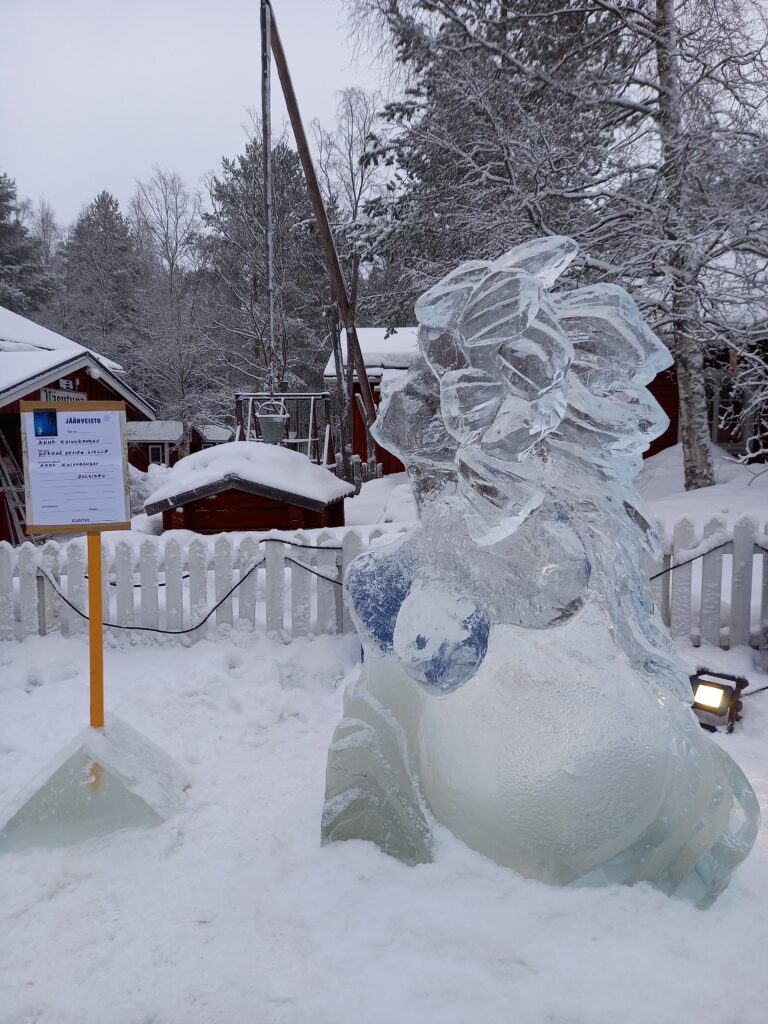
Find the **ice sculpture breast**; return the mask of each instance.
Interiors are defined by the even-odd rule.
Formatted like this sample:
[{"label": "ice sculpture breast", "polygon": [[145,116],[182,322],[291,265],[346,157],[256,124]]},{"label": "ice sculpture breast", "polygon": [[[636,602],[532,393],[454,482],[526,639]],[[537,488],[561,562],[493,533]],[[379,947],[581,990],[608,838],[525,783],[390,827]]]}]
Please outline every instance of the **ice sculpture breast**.
[{"label": "ice sculpture breast", "polygon": [[499,863],[551,884],[649,883],[705,906],[717,896],[754,843],[760,815],[754,793],[737,765],[701,731],[691,711],[689,678],[663,626],[653,614],[643,557],[658,543],[633,484],[644,450],[668,423],[646,386],[672,360],[623,289],[607,285],[552,292],[551,288],[578,252],[573,240],[554,236],[515,248],[496,261],[464,263],[417,301],[420,355],[384,395],[373,433],[407,465],[421,525],[405,538],[360,556],[348,569],[344,592],[366,653],[361,679],[345,693],[344,714],[329,751],[322,840],[371,839],[391,854],[412,863],[431,859],[435,821]]}]

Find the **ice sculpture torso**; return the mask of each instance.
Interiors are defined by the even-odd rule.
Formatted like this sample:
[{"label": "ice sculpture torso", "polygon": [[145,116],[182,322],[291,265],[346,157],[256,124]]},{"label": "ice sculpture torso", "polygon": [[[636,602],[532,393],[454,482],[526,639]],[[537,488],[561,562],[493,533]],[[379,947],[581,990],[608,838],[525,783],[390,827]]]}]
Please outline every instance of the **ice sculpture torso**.
[{"label": "ice sculpture torso", "polygon": [[410,863],[430,859],[435,820],[479,851],[525,875],[555,884],[647,881],[705,906],[720,892],[753,844],[759,819],[756,798],[740,770],[700,729],[691,712],[689,679],[664,629],[652,613],[644,557],[658,543],[633,485],[643,452],[668,422],[646,386],[671,360],[624,290],[605,285],[551,293],[550,288],[578,251],[572,240],[555,237],[520,246],[496,261],[464,263],[417,302],[420,355],[384,396],[373,433],[407,465],[421,526],[401,541],[359,556],[347,570],[346,597],[365,650],[364,674],[345,696],[345,713],[329,752],[323,839],[366,838]]}]

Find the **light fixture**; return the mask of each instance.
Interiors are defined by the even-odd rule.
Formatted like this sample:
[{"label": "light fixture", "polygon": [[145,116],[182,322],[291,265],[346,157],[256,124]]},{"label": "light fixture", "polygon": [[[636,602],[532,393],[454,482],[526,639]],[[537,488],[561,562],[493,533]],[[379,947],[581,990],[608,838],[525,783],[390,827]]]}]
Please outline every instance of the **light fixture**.
[{"label": "light fixture", "polygon": [[690,676],[693,693],[693,710],[702,727],[711,731],[725,726],[728,733],[732,732],[736,722],[740,720],[742,707],[741,693],[749,684],[745,677],[716,672],[703,668],[698,668],[695,674]]}]

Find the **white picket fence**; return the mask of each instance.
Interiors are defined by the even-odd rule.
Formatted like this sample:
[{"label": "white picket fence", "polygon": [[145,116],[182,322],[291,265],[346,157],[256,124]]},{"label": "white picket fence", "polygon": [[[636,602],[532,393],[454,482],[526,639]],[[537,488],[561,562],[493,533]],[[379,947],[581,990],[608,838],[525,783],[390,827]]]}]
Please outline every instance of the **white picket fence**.
[{"label": "white picket fence", "polygon": [[[184,636],[193,642],[229,629],[257,629],[286,641],[299,636],[347,631],[353,628],[343,603],[341,583],[346,566],[360,551],[392,531],[349,529],[329,532],[250,534],[237,539],[227,535],[182,542],[163,538],[103,545],[103,615],[108,633],[133,638]],[[768,532],[745,518],[729,532],[724,522],[714,517],[699,534],[687,519],[676,524],[671,546],[657,565],[649,566],[649,576],[675,567],[651,582],[654,601],[674,637],[726,647],[739,645],[766,646],[768,633]],[[87,622],[60,597],[57,588],[76,609],[87,612],[87,584],[84,542],[80,539],[64,544],[49,542],[41,548],[28,544],[15,548],[0,542],[0,640],[18,640],[56,630],[67,636],[86,631]],[[217,602],[223,602],[203,625],[198,625]],[[230,596],[224,596],[242,580]]]},{"label": "white picket fence", "polygon": [[688,638],[694,645],[705,643],[726,648],[747,645],[760,648],[768,647],[768,523],[759,528],[751,519],[743,518],[730,528],[724,518],[713,517],[698,531],[690,520],[684,519],[675,524],[671,544],[658,563],[649,567],[649,576],[673,568],[650,583],[655,604],[674,639]]},{"label": "white picket fence", "polygon": [[[187,636],[192,643],[226,628],[257,629],[286,640],[305,635],[341,632],[353,628],[343,604],[341,581],[347,565],[355,556],[390,530],[349,531],[252,534],[236,541],[226,534],[213,538],[198,538],[188,542],[148,538],[137,546],[127,541],[102,545],[103,617],[107,633],[133,637]],[[74,609],[87,613],[87,570],[83,538],[64,544],[48,542],[41,548],[28,543],[16,548],[0,542],[0,640],[20,640],[31,634],[43,635],[54,630],[69,636],[87,630],[87,620]],[[206,623],[199,625],[209,610],[219,604]]]}]

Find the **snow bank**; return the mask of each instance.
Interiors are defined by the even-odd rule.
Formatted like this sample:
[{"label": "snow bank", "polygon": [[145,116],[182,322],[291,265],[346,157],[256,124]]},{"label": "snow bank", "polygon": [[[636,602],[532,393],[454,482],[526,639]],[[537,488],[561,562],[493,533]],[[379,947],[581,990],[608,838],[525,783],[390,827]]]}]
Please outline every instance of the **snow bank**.
[{"label": "snow bank", "polygon": [[759,464],[745,465],[739,463],[718,447],[712,446],[716,485],[687,492],[684,487],[682,445],[676,445],[646,460],[637,480],[639,493],[648,502],[658,521],[666,545],[670,545],[675,525],[683,518],[689,519],[700,533],[705,523],[716,517],[721,519],[724,534],[731,538],[735,524],[744,517],[752,518],[761,529],[768,519],[768,467]]},{"label": "snow bank", "polygon": [[[1,1019],[9,1024],[361,1024],[684,1024],[765,1024],[768,988],[760,954],[768,945],[768,836],[763,828],[755,849],[720,900],[704,913],[647,888],[553,889],[506,871],[442,833],[435,863],[412,868],[387,857],[371,844],[355,842],[319,847],[327,747],[340,711],[342,688],[356,674],[360,648],[354,635],[297,641],[288,646],[234,630],[229,639],[183,647],[117,645],[106,650],[107,706],[166,751],[192,781],[182,812],[158,827],[115,834],[71,847],[0,857]],[[80,730],[87,717],[88,659],[85,641],[54,636],[0,646],[0,701],[4,712],[0,748],[0,803],[10,798]],[[745,698],[745,718],[733,735],[717,739],[745,768],[764,807],[768,806],[767,693]],[[752,670],[748,652],[706,651],[715,668],[747,673],[754,689],[768,679]],[[690,651],[692,667],[702,652]]]},{"label": "snow bank", "polygon": [[181,496],[217,483],[238,480],[327,504],[352,493],[355,489],[328,470],[314,464],[304,455],[284,447],[257,442],[240,441],[225,443],[190,455],[178,461],[169,472],[162,485],[145,500],[146,509],[166,501],[170,506]]},{"label": "snow bank", "polygon": [[359,494],[345,500],[345,523],[349,526],[365,525],[383,523],[417,523],[418,517],[406,473],[397,473],[363,483]]}]

